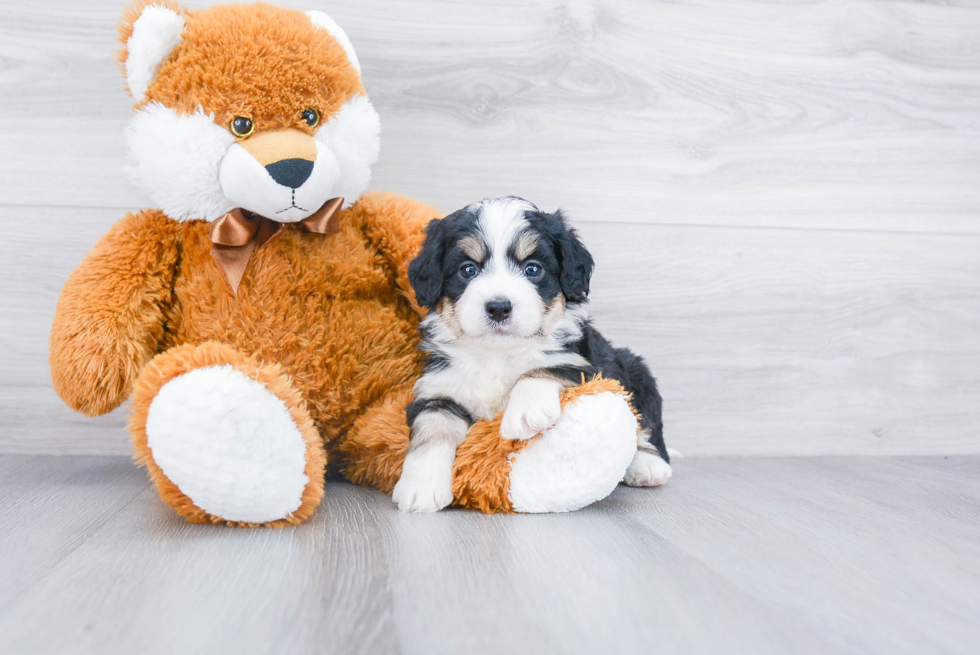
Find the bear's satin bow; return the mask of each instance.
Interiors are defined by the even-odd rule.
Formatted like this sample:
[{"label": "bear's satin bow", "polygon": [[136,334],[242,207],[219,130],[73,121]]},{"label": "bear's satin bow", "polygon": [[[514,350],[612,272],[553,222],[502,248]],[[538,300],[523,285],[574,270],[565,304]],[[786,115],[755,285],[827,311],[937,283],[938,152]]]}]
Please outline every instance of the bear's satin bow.
[{"label": "bear's satin bow", "polygon": [[[209,237],[212,242],[211,254],[222,269],[231,287],[236,294],[241,280],[252,254],[281,233],[283,224],[271,219],[251,214],[247,214],[240,209],[235,209],[214,220],[211,224]],[[339,232],[339,213],[344,201],[340,196],[327,201],[318,211],[298,223],[304,231],[319,234],[333,234]]]}]

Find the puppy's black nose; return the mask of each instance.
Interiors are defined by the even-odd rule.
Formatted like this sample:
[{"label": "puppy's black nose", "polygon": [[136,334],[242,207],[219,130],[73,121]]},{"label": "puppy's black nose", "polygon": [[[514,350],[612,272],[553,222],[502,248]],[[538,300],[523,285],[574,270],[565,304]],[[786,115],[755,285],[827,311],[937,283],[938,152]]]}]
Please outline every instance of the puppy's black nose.
[{"label": "puppy's black nose", "polygon": [[508,319],[512,310],[512,304],[508,299],[497,298],[487,302],[485,306],[488,315],[496,322],[501,322]]},{"label": "puppy's black nose", "polygon": [[315,163],[307,159],[295,158],[289,158],[270,164],[265,167],[269,174],[278,184],[295,189],[300,187],[310,177]]}]

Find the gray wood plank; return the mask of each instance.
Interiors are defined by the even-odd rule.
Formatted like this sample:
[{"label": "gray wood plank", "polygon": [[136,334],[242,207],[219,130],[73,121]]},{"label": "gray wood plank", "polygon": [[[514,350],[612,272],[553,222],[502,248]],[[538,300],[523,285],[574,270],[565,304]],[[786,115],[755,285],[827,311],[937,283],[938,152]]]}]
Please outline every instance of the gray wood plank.
[{"label": "gray wood plank", "polygon": [[[594,223],[575,221],[598,263],[591,295],[596,323],[615,344],[629,346],[645,356],[659,379],[664,394],[668,443],[688,454],[948,454],[980,452],[980,339],[980,238],[973,236]],[[47,335],[59,290],[66,276],[118,214],[118,210],[46,208],[47,224],[32,222],[30,208],[0,210],[17,226],[0,245],[0,297],[7,303],[0,324],[0,452],[129,454],[122,413],[94,422],[67,411],[48,386]]]},{"label": "gray wood plank", "polygon": [[[744,592],[727,584],[685,555],[632,530],[620,520],[596,512],[554,517],[486,517],[468,512],[449,512],[433,517],[402,516],[382,494],[335,483],[312,524],[281,532],[225,530],[185,525],[162,510],[150,490],[129,506],[94,540],[0,620],[0,649],[4,652],[213,652],[217,646],[224,652],[370,652],[447,653],[470,652],[594,652],[598,650],[672,645],[704,651],[734,637],[765,652],[784,652],[794,644],[805,644],[813,653],[826,649],[819,637],[803,628],[798,618],[769,613]],[[47,621],[58,629],[40,632],[30,625],[42,608]],[[699,603],[675,603],[681,593],[697,593]],[[668,621],[682,629],[664,636]],[[126,612],[130,621],[106,620]]]},{"label": "gray wood plank", "polygon": [[126,427],[128,419],[128,403],[107,415],[93,418],[73,411],[62,403],[49,384],[19,386],[11,382],[10,386],[0,386],[0,454],[89,455],[104,455],[127,456],[132,454],[132,448]]},{"label": "gray wood plank", "polygon": [[[365,1],[326,7],[351,35],[364,65],[365,80],[384,122],[383,147],[373,184],[451,207],[485,196],[516,194],[566,206],[588,220],[694,224],[817,227],[980,233],[980,149],[980,6],[944,3],[650,2],[633,0],[464,3]],[[6,100],[0,110],[0,204],[33,205],[140,207],[147,202],[121,175],[129,104],[113,61],[115,22],[123,2],[54,0],[41,4],[0,4],[0,91]]]},{"label": "gray wood plank", "polygon": [[[323,505],[309,522],[295,529],[246,531],[184,524],[133,479],[114,482],[122,497],[139,493],[0,614],[0,651],[5,653],[228,652],[447,653],[520,652],[810,652],[969,653],[980,636],[980,524],[978,517],[980,459],[963,457],[948,460],[876,458],[695,458],[678,463],[675,478],[662,490],[618,489],[610,498],[582,511],[565,515],[489,516],[456,510],[423,517],[399,515],[386,495],[332,482]],[[28,497],[36,486],[27,475],[9,489]],[[0,550],[14,567],[28,549]],[[30,526],[15,523],[11,539],[21,538]],[[973,475],[971,482],[944,470],[951,467]],[[47,458],[55,468],[74,458]]]},{"label": "gray wood plank", "polygon": [[[132,453],[126,428],[126,409],[122,408],[105,417],[89,418],[68,409],[51,388],[48,363],[48,336],[56,302],[64,281],[98,239],[124,213],[117,209],[0,207],[0,223],[13,226],[14,235],[0,243],[0,283],[0,375],[0,453],[51,454],[128,455]],[[44,221],[37,221],[38,214],[44,216]]]},{"label": "gray wood plank", "polygon": [[708,458],[681,462],[677,479],[685,493],[683,508],[677,514],[648,502],[637,494],[618,494],[604,502],[628,514],[733,583],[745,588],[774,608],[793,608],[806,618],[806,626],[824,636],[843,652],[974,652],[980,630],[980,460],[951,457],[951,462],[971,473],[969,480],[948,473],[949,465],[933,459],[900,461],[892,458],[810,458],[778,459]]},{"label": "gray wood plank", "polygon": [[128,459],[87,457],[64,458],[0,456],[0,554],[0,615],[21,595],[44,578],[48,573],[98,531],[111,517],[149,485],[145,476]]},{"label": "gray wood plank", "polygon": [[663,388],[667,442],[690,454],[904,454],[980,453],[980,339],[980,241],[973,237],[816,231],[697,228],[583,223],[580,232],[598,260],[592,302],[597,326],[616,344],[633,346],[646,357]]}]

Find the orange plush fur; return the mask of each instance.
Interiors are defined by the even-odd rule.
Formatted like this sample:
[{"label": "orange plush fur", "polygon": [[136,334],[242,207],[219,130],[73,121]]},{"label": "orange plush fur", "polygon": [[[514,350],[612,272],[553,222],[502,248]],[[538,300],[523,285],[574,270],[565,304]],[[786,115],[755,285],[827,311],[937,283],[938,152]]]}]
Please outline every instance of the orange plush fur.
[{"label": "orange plush fur", "polygon": [[[431,207],[394,194],[370,193],[339,214],[340,233],[326,235],[306,233],[293,223],[252,255],[236,294],[210,251],[209,224],[202,219],[179,222],[152,208],[128,215],[111,228],[68,279],[61,294],[51,334],[50,363],[54,387],[69,406],[90,416],[110,412],[134,393],[130,426],[138,461],[147,467],[160,496],[187,520],[224,523],[197,506],[155,465],[144,428],[151,402],[163,383],[198,367],[228,365],[262,383],[286,405],[306,444],[306,485],[300,508],[287,518],[264,524],[275,527],[301,522],[311,514],[322,497],[324,471],[389,492],[398,478],[409,436],[404,411],[421,368],[417,329],[421,313],[407,279],[408,264],[421,247],[424,225],[441,214]],[[152,0],[179,13],[186,21],[180,43],[160,66],[139,107],[154,101],[186,115],[200,107],[225,129],[234,116],[251,116],[257,132],[285,128],[314,133],[299,117],[307,107],[318,108],[325,122],[345,101],[365,92],[342,47],[322,30],[315,30],[303,13],[262,4],[219,6],[189,12],[169,0]],[[527,445],[500,441],[497,421],[476,424],[473,435],[460,448],[455,487],[460,505],[491,511],[512,511],[507,495],[508,456]],[[145,1],[126,12],[119,31],[124,46],[131,33]]]},{"label": "orange plush fur", "polygon": [[217,125],[228,125],[235,116],[248,116],[254,121],[256,131],[289,127],[311,134],[316,130],[301,119],[302,110],[315,106],[324,117],[334,114],[351,96],[365,93],[358,74],[349,64],[343,48],[332,39],[326,39],[311,26],[308,18],[300,12],[261,3],[249,5],[217,5],[201,11],[187,12],[172,1],[143,0],[124,15],[119,29],[123,46],[116,59],[124,63],[127,53],[126,42],[132,34],[132,26],[143,6],[154,5],[169,7],[184,16],[186,23],[182,40],[165,63],[161,65],[140,106],[153,100],[184,113],[192,113],[200,106],[206,113],[214,113]]},{"label": "orange plush fur", "polygon": [[[404,450],[393,437],[405,423],[405,392],[390,400],[391,390],[408,389],[420,373],[421,356],[417,348],[418,311],[407,282],[407,264],[422,245],[422,226],[440,214],[430,207],[393,194],[366,194],[350,209],[341,212],[341,232],[325,237],[284,225],[283,233],[255,253],[235,295],[211,254],[206,221],[176,222],[151,209],[125,217],[106,235],[65,283],[52,331],[50,357],[54,387],[70,406],[91,416],[111,411],[126,399],[138,381],[145,392],[134,400],[132,426],[139,461],[148,463],[143,427],[153,392],[171,377],[155,370],[164,364],[150,360],[160,352],[168,362],[173,348],[187,344],[229,344],[201,366],[229,363],[264,383],[254,372],[259,362],[280,365],[304,405],[329,454],[330,471],[347,473],[354,481],[389,490],[391,474],[382,475],[373,459],[395,459],[398,473]],[[373,431],[370,437],[382,444],[370,462],[349,459],[352,446],[340,449],[341,435],[354,444],[366,438],[351,427],[362,413],[376,417],[381,410],[391,432]],[[177,488],[151,467],[151,474],[163,498],[189,520],[213,520],[186,498],[173,496]],[[284,390],[269,388],[294,409]],[[253,364],[242,369],[245,354]],[[365,467],[373,468],[371,477],[361,472]]]}]

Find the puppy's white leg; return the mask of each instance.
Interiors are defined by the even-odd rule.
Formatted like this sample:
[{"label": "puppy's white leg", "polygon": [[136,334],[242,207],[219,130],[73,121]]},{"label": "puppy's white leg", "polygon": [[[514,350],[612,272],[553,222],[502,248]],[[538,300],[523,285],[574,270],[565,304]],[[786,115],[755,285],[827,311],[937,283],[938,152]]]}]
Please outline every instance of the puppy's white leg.
[{"label": "puppy's white leg", "polygon": [[671,466],[656,454],[642,450],[638,450],[626,472],[624,479],[625,484],[635,487],[648,487],[664,485],[672,475]]},{"label": "puppy's white leg", "polygon": [[412,426],[409,446],[405,459],[401,476],[393,490],[392,497],[401,512],[433,512],[441,510],[452,502],[452,470],[457,446],[469,429],[467,422],[457,416],[442,411],[427,411],[419,415]]},{"label": "puppy's white leg", "polygon": [[561,407],[559,397],[563,385],[556,380],[544,378],[525,378],[517,382],[511,391],[501,424],[500,433],[503,438],[513,440],[525,440],[531,438],[553,426],[561,416]]}]

